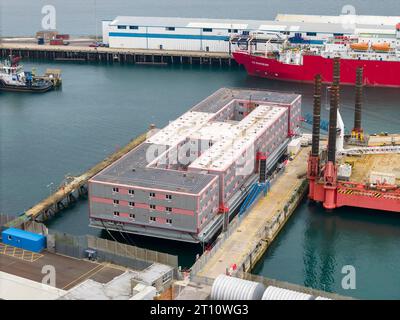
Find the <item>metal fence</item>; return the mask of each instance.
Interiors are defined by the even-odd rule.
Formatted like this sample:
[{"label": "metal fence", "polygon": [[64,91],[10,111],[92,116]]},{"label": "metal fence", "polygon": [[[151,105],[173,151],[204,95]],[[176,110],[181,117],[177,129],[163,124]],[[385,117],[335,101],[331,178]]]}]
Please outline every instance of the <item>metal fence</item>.
[{"label": "metal fence", "polygon": [[48,228],[42,223],[41,223],[34,221],[26,221],[21,225],[21,229],[35,233],[45,235],[45,237],[48,233]]},{"label": "metal fence", "polygon": [[0,228],[4,226],[6,224],[14,219],[16,218],[13,216],[11,216],[6,214],[0,213]]},{"label": "metal fence", "polygon": [[240,223],[239,221],[239,217],[237,215],[230,223],[228,227],[227,231],[224,232],[220,234],[210,250],[205,251],[193,265],[190,272],[191,278],[193,278],[197,273],[201,271],[208,262],[213,255],[217,252],[224,243],[237,228]]},{"label": "metal fence", "polygon": [[272,242],[284,224],[284,222],[288,219],[299,203],[303,197],[304,193],[307,188],[308,183],[305,179],[293,192],[289,200],[283,210],[279,210],[272,220],[267,223],[267,224],[260,226],[256,233],[256,237],[253,246],[253,248],[247,256],[243,260],[238,262],[236,266],[240,267],[231,274],[235,274],[249,270],[253,267],[254,261],[264,252],[266,247]]},{"label": "metal fence", "polygon": [[[13,227],[32,232],[40,234],[47,235],[48,231],[47,227],[43,224],[35,221],[22,221],[22,219],[20,224],[17,224],[13,226]],[[0,231],[9,227],[10,226],[5,226],[12,221],[14,221],[19,218],[18,217],[0,213]]]},{"label": "metal fence", "polygon": [[177,269],[178,265],[178,258],[177,256],[152,250],[142,248],[100,238],[88,235],[87,238],[88,247],[104,252],[109,253],[120,256],[130,258],[137,259],[154,263],[154,262],[171,266]]},{"label": "metal fence", "polygon": [[[211,258],[220,248],[224,243],[236,230],[240,224],[244,216],[255,206],[258,201],[260,197],[265,196],[264,192],[259,194],[259,195],[244,213],[242,216],[237,215],[233,218],[229,224],[227,231],[220,234],[217,239],[214,243],[211,250],[205,251],[200,257],[193,265],[191,268],[190,276],[192,278],[197,275],[197,273],[201,271]],[[270,180],[270,188],[276,180],[283,172],[283,170],[278,173],[273,175],[273,176]]]},{"label": "metal fence", "polygon": [[86,249],[92,249],[96,251],[96,259],[101,262],[108,262],[137,270],[142,270],[148,267],[154,263],[158,263],[168,265],[176,269],[178,265],[178,258],[175,256],[155,251],[128,245],[117,242],[99,238],[90,235],[80,236],[72,235],[64,233],[50,231],[48,238],[48,250],[57,253],[77,258],[82,259],[87,257]]}]

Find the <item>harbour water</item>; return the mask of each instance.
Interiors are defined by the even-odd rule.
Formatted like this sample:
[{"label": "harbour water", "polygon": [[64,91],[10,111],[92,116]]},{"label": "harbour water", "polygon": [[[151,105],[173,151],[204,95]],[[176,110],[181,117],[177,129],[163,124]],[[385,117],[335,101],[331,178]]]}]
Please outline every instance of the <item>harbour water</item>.
[{"label": "harbour water", "polygon": [[[140,66],[24,61],[26,69],[36,67],[39,74],[49,67],[61,68],[63,73],[63,86],[61,90],[41,95],[29,94],[0,93],[0,212],[17,215],[43,198],[60,185],[66,175],[78,175],[148,128],[151,122],[161,127],[222,86],[251,87],[299,93],[303,95],[303,114],[311,112],[313,86],[279,82],[248,77],[243,69],[224,69],[193,66]],[[397,271],[400,261],[400,216],[365,210],[343,209],[330,213],[304,202],[253,271],[257,274],[362,298],[400,298],[400,277]],[[229,11],[216,15],[216,3],[211,1],[191,6],[189,1],[174,1],[157,5],[152,3],[154,10],[145,2],[113,1],[113,7],[105,1],[97,0],[99,18],[111,18],[118,14],[220,17],[269,19],[279,12],[339,14],[342,6],[341,2],[307,1],[307,5],[288,6],[291,0],[263,2],[255,0],[229,3]],[[365,89],[362,121],[367,132],[398,132],[400,128],[399,89]],[[88,202],[83,200],[48,223],[50,228],[73,234],[92,234],[109,237],[98,230],[88,228]],[[23,6],[32,6],[30,1],[12,1],[2,0],[1,5],[1,27],[3,34],[28,35],[41,27],[34,15],[26,19],[26,25],[18,24]],[[199,246],[187,245],[175,242],[134,236],[129,238],[130,243],[179,255],[181,266],[189,266],[201,250]],[[73,17],[63,17],[73,6],[74,1],[64,4],[60,1],[37,1],[34,6],[39,8],[43,4],[53,3],[64,8],[60,14],[62,32],[91,34],[93,25],[84,18],[93,14],[87,3],[79,5],[80,13]],[[399,7],[398,1],[382,1],[386,4],[359,0],[350,2],[364,14],[389,14]],[[341,112],[348,130],[352,128],[354,89],[343,86],[341,94]],[[357,290],[341,290],[342,269],[343,265],[353,265],[357,272]],[[9,12],[14,12],[15,21],[9,17]],[[314,6],[312,2],[320,4],[323,8]],[[322,117],[327,118],[326,107]],[[258,6],[264,10],[254,10]],[[324,97],[323,103],[329,103]]]},{"label": "harbour water", "polygon": [[274,19],[277,13],[339,15],[344,7],[348,9],[349,4],[355,8],[354,14],[390,15],[400,12],[400,2],[396,0],[384,0],[380,1],[366,0],[337,0],[333,1],[315,0],[300,1],[296,0],[236,0],[226,1],[204,0],[200,1],[192,0],[137,0],[133,1],[127,0],[89,0],[85,1],[75,0],[64,1],[60,0],[0,0],[0,33],[5,36],[31,36],[40,29],[43,16],[41,12],[43,5],[53,5],[56,9],[56,27],[60,32],[78,35],[88,35],[101,34],[101,20],[111,20],[119,15],[142,16],[155,16],[203,18],[235,19],[254,19],[265,20]]}]

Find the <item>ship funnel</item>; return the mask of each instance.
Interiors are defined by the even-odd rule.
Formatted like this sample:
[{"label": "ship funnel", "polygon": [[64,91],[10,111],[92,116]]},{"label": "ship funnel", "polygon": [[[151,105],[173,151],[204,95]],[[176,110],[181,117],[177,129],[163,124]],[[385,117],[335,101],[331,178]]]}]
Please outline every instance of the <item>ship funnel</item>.
[{"label": "ship funnel", "polygon": [[340,81],[340,74],[341,70],[340,69],[340,57],[336,57],[334,58],[333,75],[333,84],[331,84],[339,89]]},{"label": "ship funnel", "polygon": [[312,150],[311,155],[315,157],[319,156],[320,131],[320,124],[321,102],[321,76],[322,75],[318,74],[315,76],[314,83],[314,93],[313,116],[312,139]]},{"label": "ship funnel", "polygon": [[362,132],[361,119],[362,100],[363,82],[363,68],[358,66],[357,70],[356,79],[355,106],[354,127],[353,132],[356,134]]},{"label": "ship funnel", "polygon": [[337,125],[338,103],[338,89],[335,85],[330,88],[330,106],[329,125],[328,148],[328,162],[330,162],[335,163],[336,159],[336,145]]}]

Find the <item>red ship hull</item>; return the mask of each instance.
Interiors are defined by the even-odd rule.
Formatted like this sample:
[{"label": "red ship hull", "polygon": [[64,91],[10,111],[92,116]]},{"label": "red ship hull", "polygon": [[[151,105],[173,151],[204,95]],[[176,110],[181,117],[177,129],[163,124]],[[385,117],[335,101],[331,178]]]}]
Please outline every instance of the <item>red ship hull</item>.
[{"label": "red ship hull", "polygon": [[[300,82],[313,83],[315,74],[321,74],[323,83],[331,83],[333,78],[333,59],[315,55],[303,55],[303,65],[286,64],[271,58],[256,55],[252,55],[244,51],[238,51],[233,53],[234,59],[240,64],[244,66],[249,75],[279,80]],[[348,85],[355,85],[356,77],[356,70],[360,65],[364,70],[364,83],[366,86],[387,87],[400,87],[400,61],[361,60],[341,59],[341,84]]]}]

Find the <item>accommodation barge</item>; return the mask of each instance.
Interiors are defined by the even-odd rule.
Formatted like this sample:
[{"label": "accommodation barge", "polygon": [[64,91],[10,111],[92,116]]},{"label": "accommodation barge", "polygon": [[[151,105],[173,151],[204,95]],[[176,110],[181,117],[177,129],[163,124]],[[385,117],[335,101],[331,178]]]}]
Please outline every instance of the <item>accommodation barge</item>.
[{"label": "accommodation barge", "polygon": [[224,88],[217,91],[161,130],[149,137],[146,141],[106,168],[89,180],[90,225],[97,228],[189,242],[208,242],[221,228],[226,218],[234,214],[248,193],[251,186],[259,177],[261,169],[267,173],[272,170],[286,150],[290,139],[298,132],[301,119],[301,96],[296,94],[244,89],[230,89]]}]

